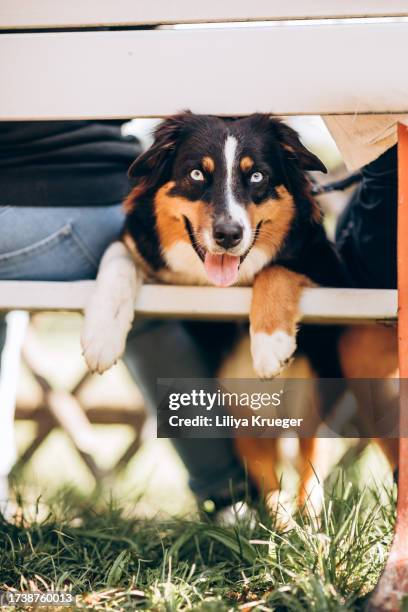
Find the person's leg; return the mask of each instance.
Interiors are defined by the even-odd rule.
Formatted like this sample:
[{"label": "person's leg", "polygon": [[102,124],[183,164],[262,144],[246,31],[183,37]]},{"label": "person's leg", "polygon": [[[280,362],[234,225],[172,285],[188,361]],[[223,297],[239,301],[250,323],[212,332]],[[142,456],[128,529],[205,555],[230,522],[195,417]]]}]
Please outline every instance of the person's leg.
[{"label": "person's leg", "polygon": [[[106,207],[70,208],[0,207],[0,280],[35,280],[68,281],[95,278],[99,261],[109,244],[118,238],[122,229],[124,220],[121,205]],[[155,408],[156,376],[205,378],[214,375],[214,351],[222,345],[219,336],[211,342],[208,327],[203,335],[178,322],[149,322],[142,325],[138,324],[130,338],[126,356],[126,363],[143,392],[148,405]],[[192,488],[200,499],[229,497],[230,481],[234,482],[234,490],[241,496],[245,482],[244,473],[234,453],[231,441],[225,439],[197,440],[179,439],[175,446],[190,472]]]},{"label": "person's leg", "polygon": [[[138,321],[129,337],[125,357],[125,361],[142,392],[147,405],[154,412],[157,406],[156,399],[157,395],[156,378],[211,378],[215,376],[218,363],[222,357],[221,351],[230,345],[234,330],[227,324],[219,323],[185,324],[169,321],[165,322]],[[222,438],[212,439],[186,438],[171,440],[189,472],[191,489],[200,502],[212,499],[217,509],[231,503],[232,499],[239,500],[244,498],[249,487],[244,470],[236,456],[231,439]]]},{"label": "person's leg", "polygon": [[[361,288],[389,288],[393,289],[397,287],[397,219],[398,197],[397,170],[397,146],[395,145],[361,169],[362,181],[351,197],[337,224],[336,235],[336,245],[344,260],[355,286]],[[396,330],[392,328],[379,328],[375,326],[353,326],[345,331],[340,341],[340,356],[344,375],[350,378],[382,378],[395,377],[397,370],[397,337]],[[392,464],[396,461],[396,439],[386,437],[377,440]],[[393,414],[398,399],[396,394],[384,404],[384,414]],[[365,420],[366,402],[360,400],[358,404]],[[357,399],[361,392],[357,384]]]},{"label": "person's leg", "polygon": [[[124,220],[121,205],[105,207],[69,208],[52,208],[0,206],[0,280],[58,280],[63,281],[87,279],[95,277],[99,260],[108,245],[120,235]],[[6,333],[5,316],[0,316],[0,352],[4,345]]]},{"label": "person's leg", "polygon": [[377,159],[362,168],[362,182],[353,194],[348,204],[339,219],[336,231],[336,245],[344,260],[355,285],[362,288],[396,288],[397,277],[396,272],[396,261],[397,203],[397,151],[395,146],[384,153]]},{"label": "person's leg", "polygon": [[100,258],[110,243],[118,238],[123,227],[124,217],[120,205],[102,207],[60,207],[0,207],[0,280],[37,280],[68,281],[95,278]]},{"label": "person's leg", "polygon": [[[96,273],[99,259],[109,244],[119,236],[123,223],[123,215],[120,205],[107,207],[79,209],[75,208],[0,207],[0,280],[51,280],[66,281],[93,278]],[[0,447],[3,451],[0,459],[0,501],[7,498],[7,476],[13,462],[14,446],[11,429],[14,416],[15,388],[16,365],[12,362],[19,358],[14,345],[8,355],[2,355],[8,329],[5,316],[0,315],[0,356],[5,358],[0,373],[2,377],[0,387]],[[11,340],[16,343],[16,336]]]}]

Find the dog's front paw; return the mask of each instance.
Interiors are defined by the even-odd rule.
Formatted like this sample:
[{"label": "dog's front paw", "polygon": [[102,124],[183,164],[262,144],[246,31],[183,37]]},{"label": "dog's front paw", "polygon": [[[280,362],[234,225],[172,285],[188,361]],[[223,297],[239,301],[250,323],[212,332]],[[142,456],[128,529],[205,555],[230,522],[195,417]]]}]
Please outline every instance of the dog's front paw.
[{"label": "dog's front paw", "polygon": [[115,364],[124,353],[128,331],[130,329],[133,316],[133,309],[130,307],[115,308],[112,303],[106,303],[102,306],[97,306],[95,302],[90,304],[86,310],[84,323],[81,338],[81,343],[85,360],[90,370],[101,374]]},{"label": "dog's front paw", "polygon": [[93,326],[87,326],[84,330],[81,342],[83,350],[83,354],[88,367],[91,372],[97,372],[101,374],[115,364],[123,354],[125,347],[125,342],[113,330],[108,327],[102,327]]},{"label": "dog's front paw", "polygon": [[263,332],[251,332],[251,351],[254,369],[260,378],[266,379],[276,377],[283,369],[296,350],[296,338],[281,330],[277,330],[271,334]]}]

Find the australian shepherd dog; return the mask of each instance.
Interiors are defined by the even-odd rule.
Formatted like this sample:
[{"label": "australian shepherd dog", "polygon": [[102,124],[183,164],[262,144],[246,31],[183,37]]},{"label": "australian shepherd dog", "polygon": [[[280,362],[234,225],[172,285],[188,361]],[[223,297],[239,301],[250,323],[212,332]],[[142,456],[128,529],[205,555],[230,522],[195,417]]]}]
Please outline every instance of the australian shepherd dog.
[{"label": "australian shepherd dog", "polygon": [[[280,119],[266,114],[254,114],[245,118],[231,119],[185,112],[169,117],[157,127],[151,147],[136,159],[128,172],[136,184],[125,201],[126,221],[122,239],[109,247],[101,262],[95,290],[86,309],[82,342],[85,358],[92,371],[104,372],[122,355],[134,315],[134,305],[141,284],[147,282],[225,287],[239,285],[253,287],[249,334],[253,368],[260,378],[272,378],[279,374],[294,354],[303,330],[298,334],[301,295],[304,288],[314,286],[339,287],[348,286],[347,274],[333,245],[326,235],[319,206],[312,195],[309,171],[327,172],[323,163],[301,143],[297,133]],[[275,440],[244,439],[238,442],[239,453],[247,460],[249,474],[264,492],[272,493],[279,487],[273,463]],[[342,375],[335,360],[317,348],[330,345],[332,338],[327,327],[324,333],[307,344],[317,377],[334,377]],[[313,440],[302,440],[304,475],[300,490],[307,493],[306,481],[310,476],[307,466],[313,463]]]}]

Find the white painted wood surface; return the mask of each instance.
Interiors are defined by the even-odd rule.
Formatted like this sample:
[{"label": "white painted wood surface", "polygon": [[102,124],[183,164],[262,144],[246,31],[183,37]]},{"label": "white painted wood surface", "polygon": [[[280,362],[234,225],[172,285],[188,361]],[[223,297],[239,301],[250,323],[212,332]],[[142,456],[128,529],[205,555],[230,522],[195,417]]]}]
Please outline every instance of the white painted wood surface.
[{"label": "white painted wood surface", "polygon": [[243,20],[328,18],[393,16],[403,16],[408,14],[407,0],[292,0],[288,1],[274,0],[209,0],[202,2],[187,0],[72,0],[67,1],[49,0],[0,0],[0,28],[76,27],[81,26],[116,25],[135,25],[194,22],[234,21]]},{"label": "white painted wood surface", "polygon": [[7,317],[7,323],[6,342],[1,354],[0,383],[0,511],[4,510],[4,504],[8,496],[7,478],[17,458],[17,450],[14,432],[14,419],[15,405],[20,369],[20,355],[29,320],[26,312],[12,312]]},{"label": "white painted wood surface", "polygon": [[[247,28],[139,31],[12,34],[0,34],[0,82],[4,84],[0,93],[0,119],[97,118],[147,116],[163,116],[187,107],[194,111],[221,114],[247,114],[256,110],[281,114],[317,114],[391,112],[408,112],[408,75],[399,69],[395,58],[407,57],[408,48],[408,23],[388,21],[381,23],[339,23],[254,26]],[[140,0],[136,3],[131,0],[77,0],[61,3],[50,0],[1,0],[0,5],[0,29],[154,24],[220,21],[304,19],[310,18],[408,16],[408,2],[398,0],[372,0],[370,4],[359,0],[293,0],[289,4],[277,0],[256,0],[248,7],[247,0],[210,0],[205,3],[193,3],[189,0]],[[248,315],[252,290],[243,288],[224,289],[149,285],[143,288],[136,306],[136,312],[143,316],[232,319],[245,319]],[[305,322],[355,322],[397,319],[397,291],[311,289],[305,291],[302,300],[302,315]],[[66,283],[39,283],[1,281],[0,286],[0,310],[20,309],[82,311],[92,289],[92,282]],[[250,87],[242,87],[243,76],[252,83]]]},{"label": "white painted wood surface", "polygon": [[166,115],[185,108],[198,112],[221,114],[247,114],[256,111],[274,112],[280,114],[317,114],[391,112],[408,112],[408,72],[400,69],[398,60],[408,56],[408,21],[364,24],[273,26],[250,28],[101,32],[68,32],[0,35],[0,119],[104,118]]},{"label": "white painted wood surface", "polygon": [[[138,315],[163,318],[225,319],[232,320],[247,319],[249,311],[252,292],[250,288],[234,288],[192,287],[161,285],[144,285],[141,290],[135,309]],[[333,289],[318,288],[304,290],[301,305],[303,322],[315,322],[328,323],[332,322],[393,321],[397,316],[397,290]],[[94,285],[93,281],[82,281],[69,283],[53,282],[0,281],[0,310],[25,309],[32,311],[52,310],[81,311],[87,302]]]}]

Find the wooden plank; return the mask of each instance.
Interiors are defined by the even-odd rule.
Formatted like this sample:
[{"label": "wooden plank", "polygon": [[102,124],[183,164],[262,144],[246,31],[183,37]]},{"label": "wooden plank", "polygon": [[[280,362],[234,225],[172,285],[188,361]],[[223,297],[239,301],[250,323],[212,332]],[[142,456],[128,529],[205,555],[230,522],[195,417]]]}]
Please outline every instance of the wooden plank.
[{"label": "wooden plank", "polygon": [[289,26],[251,28],[102,32],[73,32],[25,34],[5,34],[0,36],[0,81],[3,85],[0,97],[0,119],[37,119],[163,116],[185,108],[198,112],[221,114],[248,114],[256,110],[281,114],[319,114],[389,112],[408,112],[408,72],[398,73],[395,58],[408,56],[408,22],[387,22],[370,24]]},{"label": "wooden plank", "polygon": [[72,0],[68,2],[55,2],[55,0],[3,0],[0,4],[0,28],[27,28],[99,26],[162,24],[229,21],[266,20],[325,18],[396,16],[408,15],[408,8],[405,0],[373,0],[369,2],[361,0],[294,0],[285,3],[280,0],[256,0],[248,4],[247,0],[206,0],[206,2],[191,2],[191,0],[140,0],[136,2],[129,0]]},{"label": "wooden plank", "polygon": [[[136,410],[116,405],[111,407],[97,407],[85,408],[85,412],[87,417],[92,424],[124,424],[132,426],[136,428],[141,428],[146,420],[146,416],[143,410],[139,409]],[[18,420],[34,420],[40,423],[50,415],[45,407],[33,407],[18,403],[16,409],[15,418]]]},{"label": "wooden plank", "polygon": [[[162,285],[143,285],[135,309],[137,315],[146,317],[169,318],[244,320],[248,317],[252,292],[250,288],[238,288],[191,287]],[[393,321],[397,315],[397,292],[393,290],[368,290],[315,288],[305,290],[301,302],[302,320],[308,323],[316,322],[323,323],[338,322]],[[81,311],[85,306],[93,288],[93,281],[81,281],[72,283],[0,281],[0,311],[19,309],[34,311],[52,310],[57,311]]]},{"label": "wooden plank", "polygon": [[403,610],[408,594],[408,441],[407,433],[408,421],[408,388],[407,384],[408,370],[408,247],[406,239],[408,228],[408,130],[406,126],[399,125],[398,132],[398,240],[397,257],[399,310],[398,311],[398,342],[399,374],[401,381],[399,397],[399,447],[397,512],[394,537],[385,568],[376,588],[366,608],[372,612],[393,611]]}]

